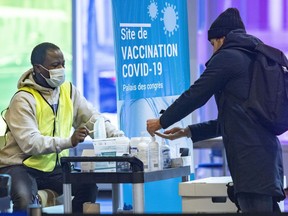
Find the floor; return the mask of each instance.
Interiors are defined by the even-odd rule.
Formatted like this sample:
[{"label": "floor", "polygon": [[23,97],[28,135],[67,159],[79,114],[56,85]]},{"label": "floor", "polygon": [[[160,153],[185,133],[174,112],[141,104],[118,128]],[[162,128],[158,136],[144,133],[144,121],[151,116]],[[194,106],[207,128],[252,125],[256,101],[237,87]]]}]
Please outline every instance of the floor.
[{"label": "floor", "polygon": [[[98,197],[97,199],[97,203],[100,203],[100,214],[112,214],[112,194],[111,190],[102,190],[104,191],[99,191]],[[57,206],[47,207],[43,209],[43,212],[53,214],[61,214],[64,212],[63,205],[59,205]]]},{"label": "floor", "polygon": [[[99,198],[99,202],[101,207],[100,208],[100,213],[103,214],[111,214],[112,212],[112,203],[111,198],[112,196],[111,191],[102,191],[100,194]],[[285,190],[287,198],[284,201],[284,212],[288,212],[288,189],[286,190]]]},{"label": "floor", "polygon": [[100,191],[98,197],[97,202],[100,203],[100,213],[103,214],[111,214],[112,212],[112,192],[108,190],[104,190],[106,191]]},{"label": "floor", "polygon": [[[111,191],[107,190],[108,191],[100,191],[98,196],[97,203],[100,203],[100,214],[112,214],[112,195]],[[55,207],[49,207],[44,209],[43,212],[53,214],[61,214],[64,212],[63,207],[64,206],[57,206]],[[288,190],[284,191],[286,192],[287,197],[284,201],[284,212],[288,212]]]}]

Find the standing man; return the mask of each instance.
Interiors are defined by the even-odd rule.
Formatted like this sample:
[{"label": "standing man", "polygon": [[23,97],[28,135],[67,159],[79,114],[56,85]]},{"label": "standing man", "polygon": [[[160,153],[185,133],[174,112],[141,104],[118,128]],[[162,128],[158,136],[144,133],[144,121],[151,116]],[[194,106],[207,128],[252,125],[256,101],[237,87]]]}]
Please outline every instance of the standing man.
[{"label": "standing man", "polygon": [[[8,174],[12,177],[11,197],[13,204],[13,212],[26,211],[28,205],[35,202],[38,190],[43,189],[51,189],[60,194],[63,192],[62,173],[60,162],[61,156],[68,156],[70,148],[76,147],[79,143],[83,141],[88,134],[93,137],[93,133],[89,134],[93,127],[96,120],[101,114],[93,108],[73,85],[69,82],[65,82],[65,62],[63,54],[59,47],[51,43],[44,42],[38,45],[33,50],[31,56],[31,63],[33,67],[22,75],[17,83],[18,90],[12,98],[9,106],[5,115],[5,119],[7,124],[6,141],[4,148],[0,150],[0,173]],[[96,202],[97,188],[96,184],[79,184],[72,185],[72,193],[74,196],[72,203],[72,211],[82,213],[84,202]],[[118,130],[105,117],[105,124],[107,137],[124,136],[123,132]]]},{"label": "standing man", "polygon": [[[208,32],[208,39],[213,47],[213,55],[206,64],[206,68],[200,78],[173,103],[162,115],[159,119],[151,119],[147,120],[147,130],[153,137],[155,133],[160,136],[171,140],[186,136],[191,138],[193,142],[207,139],[222,136],[226,152],[229,169],[233,180],[235,193],[242,212],[280,212],[278,202],[285,198],[283,187],[283,175],[282,152],[281,146],[277,137],[251,118],[240,105],[234,102],[226,95],[232,95],[244,101],[248,97],[250,80],[249,77],[251,72],[249,68],[253,62],[253,57],[244,52],[234,48],[239,47],[245,48],[254,47],[258,43],[262,43],[258,38],[247,34],[238,10],[235,8],[229,8],[219,15],[217,19],[213,22]],[[191,125],[186,128],[174,128],[167,130],[163,134],[155,132],[161,128],[165,129],[205,104],[214,94],[218,109],[218,119]]]}]

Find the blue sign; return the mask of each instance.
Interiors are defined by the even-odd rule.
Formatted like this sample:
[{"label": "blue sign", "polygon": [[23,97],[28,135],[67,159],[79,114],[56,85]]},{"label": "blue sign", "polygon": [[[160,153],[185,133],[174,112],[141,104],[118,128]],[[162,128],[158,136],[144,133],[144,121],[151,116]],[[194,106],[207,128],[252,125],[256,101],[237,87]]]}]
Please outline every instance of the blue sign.
[{"label": "blue sign", "polygon": [[[190,86],[189,46],[188,37],[187,10],[186,0],[112,0],[113,10],[115,52],[116,64],[117,92],[117,110],[120,127],[128,138],[143,136],[147,136],[146,125],[146,120],[152,118],[158,118],[161,110],[164,110],[175,101],[180,94]],[[145,191],[150,191],[145,196],[145,213],[181,213],[181,199],[178,194],[178,185],[181,179],[177,178],[158,182],[145,183]],[[172,157],[176,157],[181,147],[190,147],[192,153],[192,142],[186,138],[175,141],[166,141],[170,147],[172,153]],[[124,200],[127,204],[131,204],[131,186],[124,184]],[[186,127],[191,122],[191,118],[186,117],[172,126]]]},{"label": "blue sign", "polygon": [[178,95],[190,86],[189,65],[189,51],[186,1],[182,1],[130,0],[113,0],[114,29],[117,79],[117,86],[118,100],[121,100],[158,97]]}]

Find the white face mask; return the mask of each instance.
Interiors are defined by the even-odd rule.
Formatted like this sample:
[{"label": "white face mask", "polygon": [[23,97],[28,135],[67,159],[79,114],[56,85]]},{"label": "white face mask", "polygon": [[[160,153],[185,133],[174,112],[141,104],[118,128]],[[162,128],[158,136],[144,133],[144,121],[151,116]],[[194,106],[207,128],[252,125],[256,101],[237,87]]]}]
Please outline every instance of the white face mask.
[{"label": "white face mask", "polygon": [[57,87],[64,83],[65,79],[65,68],[62,68],[64,67],[49,70],[44,67],[45,66],[40,65],[41,67],[49,72],[50,78],[48,78],[44,77],[40,72],[41,75],[52,88],[53,88]]}]

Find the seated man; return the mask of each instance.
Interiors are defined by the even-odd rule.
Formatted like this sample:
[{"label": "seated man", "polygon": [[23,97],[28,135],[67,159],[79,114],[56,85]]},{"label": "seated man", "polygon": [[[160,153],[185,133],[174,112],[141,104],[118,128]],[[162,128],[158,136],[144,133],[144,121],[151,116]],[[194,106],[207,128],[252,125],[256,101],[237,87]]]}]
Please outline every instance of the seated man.
[{"label": "seated man", "polygon": [[[5,146],[0,151],[0,173],[4,173],[9,174],[12,178],[11,197],[13,204],[13,211],[26,211],[28,205],[31,204],[37,200],[37,191],[41,189],[51,189],[61,195],[63,189],[62,180],[62,172],[59,159],[63,156],[68,156],[69,149],[74,147],[81,143],[93,128],[95,122],[98,116],[103,116],[91,106],[76,88],[69,82],[65,82],[65,62],[63,54],[59,47],[51,43],[41,43],[34,48],[31,55],[31,63],[33,67],[22,75],[17,83],[18,90],[12,98],[9,106],[5,114],[5,118],[7,125],[6,138],[7,138]],[[96,198],[97,188],[96,184],[76,184],[72,186],[72,193],[74,197],[72,204],[72,208],[73,212],[82,212],[84,202],[95,202]],[[118,130],[104,116],[106,133],[107,137],[124,136],[123,132]],[[91,136],[93,139],[93,132]]]}]

